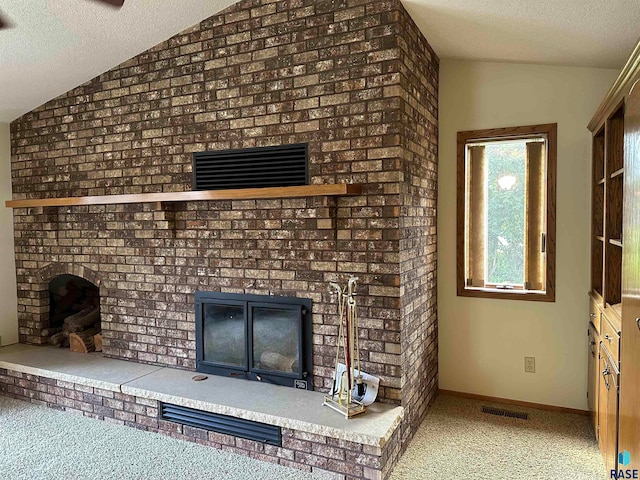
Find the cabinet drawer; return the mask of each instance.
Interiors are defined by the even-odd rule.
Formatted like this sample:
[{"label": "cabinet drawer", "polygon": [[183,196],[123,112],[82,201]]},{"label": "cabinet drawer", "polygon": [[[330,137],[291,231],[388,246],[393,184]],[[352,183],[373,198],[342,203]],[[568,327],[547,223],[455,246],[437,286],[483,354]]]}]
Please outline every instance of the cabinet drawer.
[{"label": "cabinet drawer", "polygon": [[601,311],[594,300],[592,298],[589,303],[589,321],[595,326],[595,330],[598,334],[600,333]]},{"label": "cabinet drawer", "polygon": [[619,336],[617,330],[612,327],[605,315],[602,318],[600,336],[601,334],[601,341],[604,346],[612,359],[616,364],[616,369],[619,363]]}]

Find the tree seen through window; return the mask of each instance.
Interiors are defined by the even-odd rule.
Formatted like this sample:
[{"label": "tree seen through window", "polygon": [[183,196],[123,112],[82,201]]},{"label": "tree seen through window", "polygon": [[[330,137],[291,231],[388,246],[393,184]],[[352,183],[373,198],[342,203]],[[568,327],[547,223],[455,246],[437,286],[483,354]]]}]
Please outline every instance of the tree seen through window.
[{"label": "tree seen through window", "polygon": [[486,144],[485,152],[487,163],[487,212],[486,243],[487,253],[485,257],[487,277],[487,282],[491,284],[502,284],[523,285],[525,274],[525,222],[526,176],[526,140]]}]

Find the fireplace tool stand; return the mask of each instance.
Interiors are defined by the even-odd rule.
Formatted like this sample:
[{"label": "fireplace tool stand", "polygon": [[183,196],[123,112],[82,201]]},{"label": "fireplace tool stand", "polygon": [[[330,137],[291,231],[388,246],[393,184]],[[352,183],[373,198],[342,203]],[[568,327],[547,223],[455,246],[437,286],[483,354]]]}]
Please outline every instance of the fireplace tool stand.
[{"label": "fireplace tool stand", "polygon": [[[335,371],[331,394],[325,396],[323,404],[343,414],[347,419],[365,412],[365,406],[354,399],[354,390],[359,394],[364,387],[361,373],[360,362],[359,333],[358,327],[357,308],[355,300],[355,291],[358,278],[351,276],[345,289],[336,283],[330,282],[330,292],[338,296],[338,307],[340,323],[335,364]],[[343,369],[340,360],[345,361]]]}]

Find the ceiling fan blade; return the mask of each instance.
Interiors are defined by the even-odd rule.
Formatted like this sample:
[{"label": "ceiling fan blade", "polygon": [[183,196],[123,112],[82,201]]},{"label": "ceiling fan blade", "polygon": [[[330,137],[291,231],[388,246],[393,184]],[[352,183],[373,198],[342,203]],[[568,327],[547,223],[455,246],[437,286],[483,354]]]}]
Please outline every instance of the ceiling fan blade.
[{"label": "ceiling fan blade", "polygon": [[122,7],[124,3],[124,0],[94,0],[97,1],[114,6],[118,8]]}]

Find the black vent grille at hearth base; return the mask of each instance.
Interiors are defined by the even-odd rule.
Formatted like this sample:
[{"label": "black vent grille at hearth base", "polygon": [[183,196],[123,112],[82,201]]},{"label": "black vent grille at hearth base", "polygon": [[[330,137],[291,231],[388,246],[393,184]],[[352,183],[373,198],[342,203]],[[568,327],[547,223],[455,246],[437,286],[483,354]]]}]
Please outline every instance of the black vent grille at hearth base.
[{"label": "black vent grille at hearth base", "polygon": [[218,151],[197,152],[193,154],[193,190],[217,190],[298,186],[308,185],[309,181],[308,168],[308,143],[287,145]]},{"label": "black vent grille at hearth base", "polygon": [[280,427],[223,415],[165,403],[161,403],[160,415],[161,419],[176,423],[243,438],[282,447],[282,436]]}]

